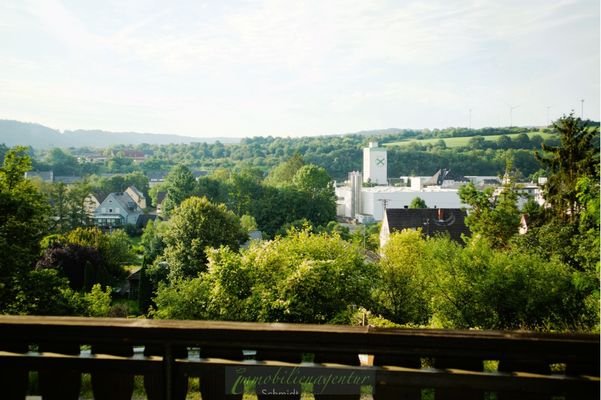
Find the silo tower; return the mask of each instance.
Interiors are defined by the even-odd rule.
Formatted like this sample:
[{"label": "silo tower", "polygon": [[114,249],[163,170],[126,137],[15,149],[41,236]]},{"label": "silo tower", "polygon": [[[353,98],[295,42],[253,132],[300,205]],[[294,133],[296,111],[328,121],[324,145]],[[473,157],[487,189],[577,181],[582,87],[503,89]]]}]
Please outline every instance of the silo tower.
[{"label": "silo tower", "polygon": [[368,147],[363,149],[363,181],[379,185],[388,185],[387,176],[387,150],[383,147],[378,147],[378,142],[369,142]]}]

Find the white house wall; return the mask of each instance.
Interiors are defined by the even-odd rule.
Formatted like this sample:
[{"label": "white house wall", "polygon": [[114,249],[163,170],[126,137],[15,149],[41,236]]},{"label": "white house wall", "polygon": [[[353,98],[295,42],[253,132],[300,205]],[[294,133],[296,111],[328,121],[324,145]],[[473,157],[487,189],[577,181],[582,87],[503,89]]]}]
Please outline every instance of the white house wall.
[{"label": "white house wall", "polygon": [[401,190],[398,188],[385,187],[389,190],[374,190],[375,188],[364,188],[362,191],[363,213],[372,215],[377,222],[383,219],[383,202],[379,200],[387,200],[386,208],[403,208],[410,205],[411,201],[416,197],[419,197],[425,201],[428,207],[447,208],[460,208],[466,206],[461,204],[457,190],[449,189],[436,189],[416,191],[410,190]]}]

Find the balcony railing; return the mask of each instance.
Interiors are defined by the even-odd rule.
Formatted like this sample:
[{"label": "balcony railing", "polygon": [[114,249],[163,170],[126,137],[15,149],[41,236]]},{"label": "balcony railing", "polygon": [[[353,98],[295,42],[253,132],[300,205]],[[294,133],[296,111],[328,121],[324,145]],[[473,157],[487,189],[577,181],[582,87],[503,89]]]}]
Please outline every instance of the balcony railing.
[{"label": "balcony railing", "polygon": [[[599,336],[583,334],[548,334],[525,332],[472,331],[415,329],[387,329],[367,327],[192,321],[164,321],[141,319],[103,319],[58,317],[0,316],[0,399],[23,399],[27,390],[29,371],[38,371],[39,389],[44,399],[70,400],[79,398],[81,373],[90,373],[94,399],[132,399],[134,376],[143,376],[147,399],[184,399],[188,392],[188,377],[199,377],[202,399],[241,399],[243,394],[228,392],[242,375],[269,377],[244,385],[247,391],[257,391],[259,399],[301,398],[300,391],[316,392],[302,397],[321,399],[365,399],[420,399],[424,397],[439,399],[599,399]],[[265,396],[273,387],[285,395]],[[328,383],[310,378],[338,377]],[[304,375],[306,380],[290,379]]]}]

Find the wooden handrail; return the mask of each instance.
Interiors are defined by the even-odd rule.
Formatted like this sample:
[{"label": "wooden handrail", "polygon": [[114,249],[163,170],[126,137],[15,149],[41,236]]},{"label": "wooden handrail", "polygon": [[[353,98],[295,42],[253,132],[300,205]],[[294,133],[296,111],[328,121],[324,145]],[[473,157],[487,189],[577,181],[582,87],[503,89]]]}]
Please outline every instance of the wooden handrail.
[{"label": "wooden handrail", "polygon": [[[443,398],[460,398],[457,387],[465,395],[467,387],[478,399],[479,393],[506,390],[513,392],[571,395],[587,398],[599,390],[599,336],[591,334],[563,334],[509,331],[446,330],[428,329],[391,329],[368,327],[211,321],[177,321],[134,319],[20,316],[0,316],[0,369],[44,370],[91,372],[95,374],[116,374],[143,375],[162,382],[162,395],[153,398],[176,399],[182,392],[182,379],[188,375],[202,375],[223,371],[226,367],[251,365],[310,368],[371,370],[375,375],[376,399],[385,398],[396,390],[407,390],[407,398],[419,398],[420,394],[407,387],[437,388]],[[285,355],[303,354],[314,353],[318,363],[294,363]],[[252,350],[263,354],[260,361],[241,361],[242,350]],[[357,354],[375,355],[374,366],[359,367]],[[499,372],[484,372],[481,365],[484,360],[499,361]],[[133,353],[132,346],[145,346],[148,354],[122,354],[123,348]],[[201,348],[201,358],[188,358],[186,348]],[[549,364],[563,364],[564,371],[550,373]],[[91,345],[97,354],[76,351],[83,345]],[[423,360],[429,360],[427,368],[422,367]],[[71,345],[71,351],[60,350]]]}]

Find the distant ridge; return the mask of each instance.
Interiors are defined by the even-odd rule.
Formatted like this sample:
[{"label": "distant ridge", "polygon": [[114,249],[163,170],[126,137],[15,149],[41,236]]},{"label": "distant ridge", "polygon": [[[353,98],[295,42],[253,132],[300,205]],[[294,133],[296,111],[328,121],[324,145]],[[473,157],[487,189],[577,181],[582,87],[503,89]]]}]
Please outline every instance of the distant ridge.
[{"label": "distant ridge", "polygon": [[113,132],[98,130],[90,130],[60,131],[35,123],[28,123],[12,120],[0,120],[0,142],[10,147],[17,145],[31,146],[36,149],[44,149],[54,147],[89,147],[104,148],[109,146],[121,144],[126,145],[136,145],[145,143],[154,145],[171,144],[178,144],[198,142],[213,143],[218,140],[222,143],[240,143],[240,138],[213,137],[209,138],[183,136],[172,134],[139,133],[131,132]]}]

